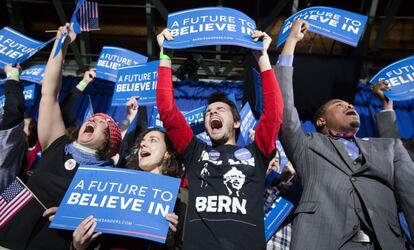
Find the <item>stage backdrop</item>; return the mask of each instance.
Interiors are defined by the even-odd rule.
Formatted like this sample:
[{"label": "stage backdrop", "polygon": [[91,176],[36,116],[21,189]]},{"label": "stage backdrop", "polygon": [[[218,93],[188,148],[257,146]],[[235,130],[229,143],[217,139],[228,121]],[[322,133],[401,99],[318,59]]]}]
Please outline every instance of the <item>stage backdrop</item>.
[{"label": "stage backdrop", "polygon": [[[212,92],[219,91],[223,91],[227,93],[234,93],[237,100],[241,106],[243,83],[241,82],[232,83],[226,82],[205,82],[184,81],[175,83],[175,98],[180,109],[185,111],[194,109],[207,103],[207,98]],[[364,84],[358,84],[355,97],[353,101],[361,117],[362,126],[358,134],[359,137],[372,136],[376,136],[376,131],[374,124],[373,115],[381,109],[379,101],[371,96],[370,87]],[[110,107],[113,90],[113,83],[97,79],[92,85],[88,86],[84,93],[90,95],[95,112],[107,112],[114,116],[116,120],[120,122],[125,114],[125,107]],[[407,139],[414,137],[414,100],[409,101],[399,102],[394,102],[394,108],[396,112],[402,138]],[[87,95],[82,95],[73,108],[78,120],[82,120],[88,104],[88,99]],[[63,78],[63,86],[61,94],[62,99],[80,80],[80,78],[68,76]],[[37,116],[40,86],[37,86],[35,107],[26,107],[26,112]],[[314,127],[308,116],[302,123],[302,128],[306,131],[315,131]],[[139,109],[148,116],[152,113],[152,107],[147,107],[147,113],[144,108]],[[140,113],[141,122],[146,122],[147,117]],[[3,95],[4,86],[0,86],[0,96]],[[313,98],[309,94],[307,98]]]}]

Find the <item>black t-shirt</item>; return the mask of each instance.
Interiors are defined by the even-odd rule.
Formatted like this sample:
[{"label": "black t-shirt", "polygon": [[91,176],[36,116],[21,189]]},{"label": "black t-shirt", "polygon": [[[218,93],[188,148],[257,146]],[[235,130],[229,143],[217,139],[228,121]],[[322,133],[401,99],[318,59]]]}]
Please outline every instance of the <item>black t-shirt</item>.
[{"label": "black t-shirt", "polygon": [[[49,223],[47,218],[41,217],[44,210],[40,204],[33,198],[26,206],[21,209],[5,227],[0,230],[0,245],[6,247],[13,249],[69,249],[72,238],[72,231],[48,229]],[[72,158],[70,154],[65,155],[65,144],[69,143],[68,136],[62,136],[57,139],[43,152],[42,157],[36,164],[36,172],[29,179],[27,185],[29,188],[47,208],[58,206],[63,198],[66,191],[78,167],[78,163],[74,166],[69,164],[64,164],[67,160]]]},{"label": "black t-shirt", "polygon": [[189,203],[184,236],[184,249],[215,249],[246,249],[251,250],[264,249],[265,245],[263,218],[264,218],[263,205],[264,180],[267,160],[258,149],[254,143],[242,148],[235,145],[221,145],[214,148],[194,137],[185,151],[180,155],[187,169],[187,175],[189,183]]}]

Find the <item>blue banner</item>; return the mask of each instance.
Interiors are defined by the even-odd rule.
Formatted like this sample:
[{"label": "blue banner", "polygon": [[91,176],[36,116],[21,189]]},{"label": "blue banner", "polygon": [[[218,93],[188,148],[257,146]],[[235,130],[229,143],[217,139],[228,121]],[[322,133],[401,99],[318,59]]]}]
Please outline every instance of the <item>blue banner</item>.
[{"label": "blue banner", "polygon": [[51,222],[50,227],[59,229],[74,230],[88,215],[93,215],[97,222],[95,231],[99,232],[124,235],[142,238],[162,243],[165,242],[169,224],[164,216],[173,211],[181,179],[141,171],[91,166],[80,166],[77,171],[61,203],[53,221]]},{"label": "blue banner", "polygon": [[54,40],[54,38],[45,43],[35,40],[20,33],[8,27],[4,27],[4,28],[0,30],[0,68],[3,68],[5,65],[10,64],[14,65],[23,62],[32,56],[52,41]]},{"label": "blue banner", "polygon": [[249,130],[252,129],[254,130],[257,124],[257,122],[254,116],[249,103],[247,102],[241,110],[240,114],[241,120],[241,122],[240,133],[244,140],[246,146],[252,142],[249,135]]},{"label": "blue banner", "polygon": [[279,197],[271,207],[271,209],[265,215],[264,219],[265,235],[266,241],[267,241],[274,235],[276,231],[293,209],[293,204],[289,201],[281,197]]},{"label": "blue banner", "polygon": [[414,56],[410,56],[410,57],[400,60],[386,67],[379,72],[369,81],[372,85],[379,81],[384,80],[390,84],[388,85],[392,88],[388,91],[383,92],[389,99],[397,101],[409,100],[414,98]]},{"label": "blue banner", "polygon": [[96,67],[97,78],[98,78],[114,82],[117,80],[118,68],[127,66],[131,66],[139,64],[146,63],[148,58],[147,57],[132,51],[125,49],[117,47],[108,46],[104,46],[99,56]]},{"label": "blue banner", "polygon": [[335,8],[329,7],[318,6],[304,9],[287,18],[281,28],[277,45],[278,47],[285,42],[290,32],[291,27],[294,21],[298,19],[306,20],[309,24],[309,31],[335,40],[352,46],[356,47],[362,34],[367,20],[367,16],[365,16],[351,12]]},{"label": "blue banner", "polygon": [[256,30],[256,23],[250,18],[240,11],[229,8],[219,7],[207,7],[187,10],[169,14],[167,24],[167,28],[171,29],[175,40],[164,42],[164,48],[177,49],[211,45],[231,45],[240,46],[257,50],[263,49],[263,42],[255,42],[251,37],[252,33]]},{"label": "blue banner", "polygon": [[20,76],[20,80],[22,80],[39,84],[41,84],[41,82],[43,78],[46,65],[35,65],[23,71],[22,72]]},{"label": "blue banner", "polygon": [[125,106],[126,102],[133,96],[139,96],[138,105],[152,105],[156,104],[156,92],[157,72],[159,65],[159,61],[153,61],[149,63],[126,67],[123,67],[118,70],[117,81],[115,86],[114,93],[112,100],[112,106]]}]

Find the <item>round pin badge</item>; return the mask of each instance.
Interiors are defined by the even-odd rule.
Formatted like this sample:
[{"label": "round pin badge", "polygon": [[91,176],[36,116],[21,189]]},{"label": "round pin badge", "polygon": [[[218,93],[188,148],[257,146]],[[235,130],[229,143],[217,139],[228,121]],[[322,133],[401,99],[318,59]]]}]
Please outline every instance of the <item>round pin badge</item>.
[{"label": "round pin badge", "polygon": [[251,153],[248,149],[244,148],[243,148],[236,150],[234,154],[234,157],[239,160],[247,160],[251,158],[252,158],[252,154]]},{"label": "round pin badge", "polygon": [[65,169],[71,171],[69,170],[73,170],[76,166],[76,161],[73,159],[68,159],[64,164]]},{"label": "round pin badge", "polygon": [[214,161],[218,160],[220,156],[220,152],[216,150],[211,150],[209,153],[209,159]]}]

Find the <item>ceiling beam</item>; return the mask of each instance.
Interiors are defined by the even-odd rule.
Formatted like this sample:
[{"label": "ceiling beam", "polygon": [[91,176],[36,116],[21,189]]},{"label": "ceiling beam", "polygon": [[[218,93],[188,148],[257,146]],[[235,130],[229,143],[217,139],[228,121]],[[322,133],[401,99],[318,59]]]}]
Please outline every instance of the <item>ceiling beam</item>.
[{"label": "ceiling beam", "polygon": [[268,32],[277,20],[279,16],[279,15],[283,9],[291,0],[279,0],[276,5],[273,9],[264,20],[259,27],[259,31],[260,30],[267,32]]},{"label": "ceiling beam", "polygon": [[388,33],[388,31],[394,19],[394,17],[401,3],[401,0],[389,0],[387,8],[385,12],[385,18],[381,23],[380,27],[379,28],[378,34],[374,43],[373,49],[372,49],[375,54],[380,48],[383,42]]}]

